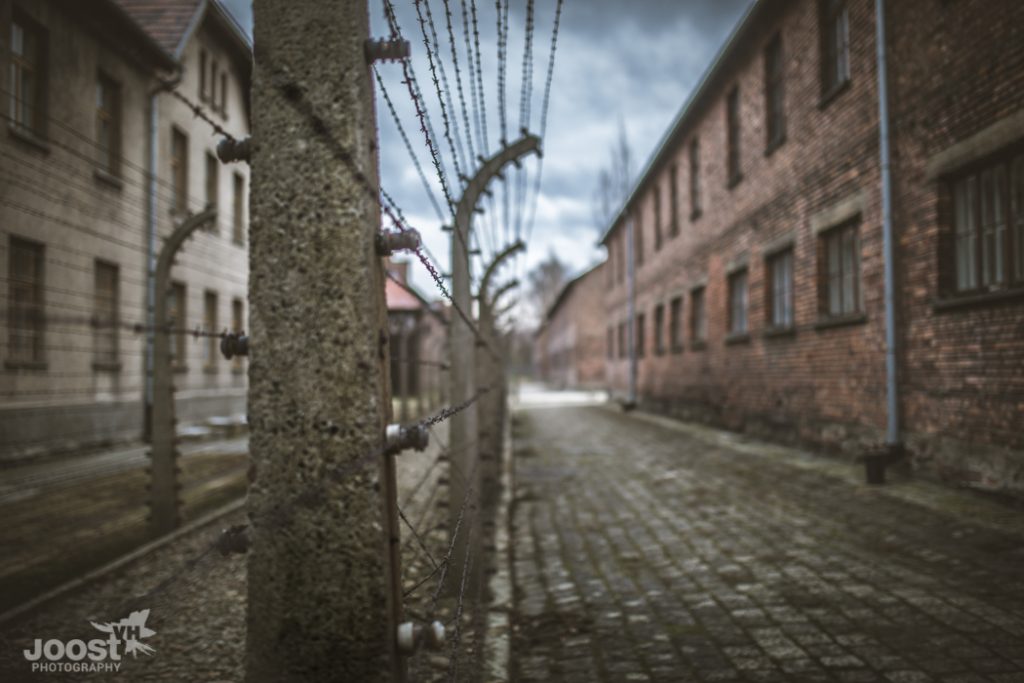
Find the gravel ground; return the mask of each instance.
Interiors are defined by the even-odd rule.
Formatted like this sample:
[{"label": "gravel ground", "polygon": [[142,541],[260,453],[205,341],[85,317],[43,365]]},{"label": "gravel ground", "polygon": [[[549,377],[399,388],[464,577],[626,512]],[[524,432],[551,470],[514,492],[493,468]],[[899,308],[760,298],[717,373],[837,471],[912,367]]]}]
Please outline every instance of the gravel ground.
[{"label": "gravel ground", "polygon": [[[246,522],[243,509],[219,519],[101,579],[47,604],[30,618],[0,630],[0,681],[81,680],[157,681],[241,681],[244,677],[246,564],[244,555],[223,556],[210,548],[223,528]],[[431,616],[446,622],[451,643],[441,652],[421,651],[409,659],[411,681],[448,680],[453,668],[460,682],[480,679],[482,638],[477,637],[485,615],[476,596],[467,596],[463,604],[459,641],[454,649],[456,600],[443,591],[433,600],[441,572],[433,572],[432,562],[403,523],[403,584],[410,593],[405,603],[410,618],[426,620]],[[88,622],[109,622],[141,609],[151,610],[146,625],[157,633],[143,641],[154,648],[152,656],[126,657],[118,673],[33,673],[21,653],[37,639],[89,639],[101,636]],[[439,444],[446,436],[443,428],[437,431],[428,451],[401,455],[399,473],[399,503],[435,563],[442,562],[447,549],[446,462],[439,458]]]}]

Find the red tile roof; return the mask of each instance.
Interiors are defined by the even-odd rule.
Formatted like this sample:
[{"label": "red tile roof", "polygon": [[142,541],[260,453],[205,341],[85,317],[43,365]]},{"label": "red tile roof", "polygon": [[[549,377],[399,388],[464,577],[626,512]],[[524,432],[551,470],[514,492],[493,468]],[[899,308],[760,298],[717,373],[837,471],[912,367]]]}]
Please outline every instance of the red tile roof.
[{"label": "red tile roof", "polygon": [[389,278],[385,282],[385,292],[388,311],[413,311],[420,310],[423,304],[414,294],[397,282]]},{"label": "red tile roof", "polygon": [[155,41],[169,53],[174,54],[191,23],[202,0],[115,0]]}]

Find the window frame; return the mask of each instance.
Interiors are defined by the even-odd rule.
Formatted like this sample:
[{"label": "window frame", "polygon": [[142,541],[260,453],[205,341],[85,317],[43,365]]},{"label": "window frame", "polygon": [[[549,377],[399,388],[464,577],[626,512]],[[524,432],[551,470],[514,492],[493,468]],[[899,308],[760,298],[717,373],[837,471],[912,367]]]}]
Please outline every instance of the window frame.
[{"label": "window frame", "polygon": [[205,289],[203,299],[203,331],[208,333],[204,345],[203,370],[205,374],[215,374],[218,370],[219,338],[212,335],[217,331],[219,314],[219,297],[217,291],[210,289]]},{"label": "window frame", "polygon": [[[45,26],[15,6],[12,11],[8,51],[9,66],[8,79],[8,126],[9,130],[43,141],[47,139],[49,67],[49,32]],[[30,113],[28,122],[22,121],[24,97],[23,91],[24,74],[27,70],[34,78],[34,91],[30,96],[32,101],[28,103]],[[15,26],[22,31],[21,43],[23,51],[19,54],[15,54]],[[27,35],[34,39],[35,55],[26,55],[24,48]]]},{"label": "window frame", "polygon": [[[97,258],[94,262],[94,302],[93,367],[94,371],[117,371],[121,370],[119,329],[120,321],[120,266],[115,263]],[[101,296],[102,273],[112,274],[110,289],[106,296]]]},{"label": "window frame", "polygon": [[659,186],[656,181],[652,191],[653,211],[654,243],[654,251],[659,252],[663,245],[663,238],[661,226],[662,213],[661,210],[661,194]]},{"label": "window frame", "polygon": [[[795,267],[795,252],[794,245],[790,244],[772,251],[765,255],[766,321],[766,332],[783,332],[795,330],[795,294],[794,289]],[[781,297],[785,304],[784,309],[788,314],[788,320],[778,321],[776,315],[780,301],[776,271],[780,265],[784,265],[788,274],[788,280],[784,279],[787,291],[782,293]]]},{"label": "window frame", "polygon": [[[232,331],[236,334],[243,334],[245,325],[245,307],[244,300],[239,297],[233,297],[231,303],[232,325]],[[231,363],[232,370],[238,372],[243,369],[245,357],[239,354],[234,354]]]},{"label": "window frame", "polygon": [[[9,368],[35,369],[46,370],[46,331],[45,305],[46,248],[44,243],[14,235],[9,235],[8,246],[8,350],[5,366]],[[19,267],[25,264],[30,257],[32,261],[32,279],[19,278]],[[28,305],[19,301],[19,292],[30,293]],[[19,315],[22,311],[25,315],[23,321]]]},{"label": "window frame", "polygon": [[[947,272],[942,285],[942,295],[951,298],[966,298],[1024,290],[1024,144],[1017,144],[959,170],[947,178],[944,184],[949,197],[948,211],[944,212],[950,246],[948,266],[940,263],[940,272]],[[1001,194],[997,207],[1002,213],[1002,228],[992,224],[991,231],[986,221],[987,196],[984,179],[987,175],[997,181],[1000,173],[1002,180],[1001,187],[994,185]],[[963,216],[968,219],[970,231],[961,231],[958,190],[962,185],[970,198],[968,210]],[[967,287],[961,286],[961,260],[970,264],[973,284]],[[988,232],[993,232],[991,246],[998,256],[991,270],[987,268]],[[969,239],[970,249],[967,254],[961,254],[961,244],[965,236]],[[1001,269],[1002,281],[996,277]]]},{"label": "window frame", "polygon": [[678,163],[673,163],[670,167],[669,171],[670,195],[669,200],[670,204],[669,208],[670,214],[669,235],[671,239],[678,236],[680,231],[679,218],[679,203],[678,180]]},{"label": "window frame", "polygon": [[[204,184],[205,190],[205,209],[213,208],[219,210],[219,186],[220,164],[215,154],[207,150],[205,153],[205,161],[204,163],[206,175]],[[206,229],[211,232],[216,232],[219,221],[210,221]]]},{"label": "window frame", "polygon": [[675,354],[682,353],[684,346],[683,338],[685,333],[684,326],[684,316],[685,312],[683,295],[681,294],[672,298],[669,303],[669,348],[671,353]]},{"label": "window frame", "polygon": [[[122,88],[120,83],[101,70],[97,75],[96,132],[96,144],[101,155],[99,161],[99,169],[104,173],[114,178],[121,178],[122,117]],[[108,147],[104,148],[102,141],[101,130],[104,124],[110,127]],[[100,93],[105,93],[103,98],[105,104],[109,93],[110,101],[109,106],[105,107],[100,103]]]},{"label": "window frame", "polygon": [[851,81],[849,23],[849,7],[846,0],[819,0],[820,70],[822,107],[847,87]]},{"label": "window frame", "polygon": [[663,302],[659,302],[655,307],[654,312],[654,354],[657,356],[662,356],[666,354],[665,333],[665,306]]},{"label": "window frame", "polygon": [[634,340],[637,358],[643,358],[646,354],[646,314],[643,312],[637,312],[635,320]]},{"label": "window frame", "polygon": [[776,32],[765,47],[764,55],[765,113],[766,147],[766,155],[771,153],[786,141],[785,88],[785,56],[781,32]]},{"label": "window frame", "polygon": [[691,348],[703,348],[707,341],[707,288],[705,284],[690,289],[690,331]]},{"label": "window frame", "polygon": [[232,221],[232,240],[234,244],[241,246],[245,244],[245,177],[237,171],[233,173],[233,185],[232,208],[233,212]]},{"label": "window frame", "polygon": [[690,141],[688,146],[689,168],[690,176],[689,181],[690,204],[691,208],[690,217],[691,222],[697,220],[702,214],[702,202],[700,178],[700,140],[698,136],[694,136]]},{"label": "window frame", "polygon": [[173,372],[187,372],[187,327],[188,291],[186,283],[174,279],[170,284],[166,294],[168,298],[166,309],[167,321],[172,329],[169,347]]},{"label": "window frame", "polygon": [[741,105],[739,84],[734,84],[726,96],[726,153],[727,187],[733,188],[743,180],[741,152]]},{"label": "window frame", "polygon": [[[749,283],[749,269],[745,265],[730,271],[727,276],[727,294],[728,298],[727,317],[727,340],[736,340],[747,338],[750,333],[750,327],[749,310],[750,306]],[[739,310],[737,310],[737,293],[741,294],[739,305]],[[742,283],[742,288],[737,287]]]},{"label": "window frame", "polygon": [[[839,322],[850,320],[861,320],[864,316],[861,264],[861,244],[860,233],[861,216],[857,215],[821,231],[818,236],[818,315],[820,323]],[[838,282],[839,289],[837,295],[839,303],[839,312],[832,311],[832,285]],[[851,235],[852,248],[852,258],[848,260],[844,253],[844,237]],[[831,261],[833,243],[837,244],[838,268],[835,273]],[[846,310],[848,284],[854,289],[849,296],[852,306],[851,310]]]},{"label": "window frame", "polygon": [[[170,163],[172,187],[171,198],[172,204],[171,209],[172,213],[187,214],[189,194],[188,190],[189,174],[189,139],[187,133],[176,126],[172,126]],[[177,149],[180,141],[181,149]]]}]

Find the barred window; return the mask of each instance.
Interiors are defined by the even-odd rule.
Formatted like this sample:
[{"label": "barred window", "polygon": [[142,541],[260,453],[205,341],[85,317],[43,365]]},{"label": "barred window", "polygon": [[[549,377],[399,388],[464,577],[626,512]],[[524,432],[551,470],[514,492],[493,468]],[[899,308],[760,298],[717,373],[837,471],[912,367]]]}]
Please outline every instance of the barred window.
[{"label": "barred window", "polygon": [[101,74],[97,78],[96,125],[97,145],[99,152],[98,162],[101,170],[113,176],[119,175],[120,169],[121,129],[121,95],[120,86],[113,80]]},{"label": "barred window", "polygon": [[994,162],[954,181],[953,186],[954,260],[955,287],[958,292],[991,291],[1024,284],[1024,153],[1010,159]]},{"label": "barred window", "polygon": [[94,281],[94,368],[99,369],[109,369],[118,362],[119,341],[119,269],[117,265],[98,260],[95,262]]},{"label": "barred window", "polygon": [[767,258],[768,284],[769,323],[772,328],[781,329],[787,329],[792,327],[794,323],[793,312],[793,250],[789,248],[771,255]]},{"label": "barred window", "polygon": [[655,352],[658,356],[665,354],[665,335],[664,331],[665,317],[665,309],[663,304],[658,304],[655,309],[655,318],[654,335]]},{"label": "barred window", "polygon": [[784,83],[784,65],[781,34],[776,34],[769,43],[765,51],[765,97],[766,131],[767,136],[766,145],[768,150],[772,150],[783,142],[785,138]]},{"label": "barred window", "polygon": [[849,23],[847,3],[843,0],[820,0],[821,62],[822,95],[827,98],[839,90],[850,78],[849,55]]},{"label": "barred window", "polygon": [[8,295],[9,335],[9,360],[18,363],[40,363],[44,361],[45,312],[44,307],[44,245],[11,236],[9,246],[9,284]]},{"label": "barred window", "polygon": [[47,52],[48,36],[46,30],[15,9],[11,24],[9,80],[9,118],[12,125],[40,137],[45,135],[47,80]]},{"label": "barred window", "polygon": [[683,331],[682,327],[683,305],[683,300],[681,296],[672,299],[670,303],[669,326],[670,345],[672,353],[677,353],[681,351],[683,347]]},{"label": "barred window", "polygon": [[828,318],[854,314],[860,311],[860,289],[858,224],[853,220],[823,233],[821,237],[824,261],[823,277],[819,283],[820,289],[821,313]]},{"label": "barred window", "polygon": [[728,281],[729,299],[729,331],[731,335],[739,335],[746,334],[748,330],[747,318],[748,296],[747,281],[747,270],[744,268],[729,275]]}]

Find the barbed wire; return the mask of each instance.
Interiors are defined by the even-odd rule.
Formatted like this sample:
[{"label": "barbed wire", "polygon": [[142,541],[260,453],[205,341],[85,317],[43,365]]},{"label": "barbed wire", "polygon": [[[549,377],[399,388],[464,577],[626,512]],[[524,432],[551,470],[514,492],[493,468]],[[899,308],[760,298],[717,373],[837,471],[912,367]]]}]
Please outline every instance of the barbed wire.
[{"label": "barbed wire", "polygon": [[[0,310],[0,318],[8,319],[8,329],[13,331],[22,330],[28,332],[35,331],[24,327],[25,324],[38,324],[50,327],[65,327],[86,326],[94,330],[120,330],[132,332],[137,334],[148,333],[192,336],[194,338],[223,338],[232,333],[226,328],[220,332],[205,330],[200,326],[190,327],[176,327],[173,322],[162,326],[139,322],[130,322],[117,319],[105,319],[103,315],[95,314],[90,316],[58,315],[9,308]],[[239,330],[234,333],[244,333]]]},{"label": "barbed wire", "polygon": [[205,110],[201,105],[192,101],[187,97],[176,89],[172,89],[167,92],[180,101],[192,111],[195,117],[205,122],[218,134],[233,142],[237,142],[237,139],[214,120]]},{"label": "barbed wire", "polygon": [[443,222],[447,219],[439,204],[431,187],[417,155],[408,136],[378,69],[374,66],[373,70],[375,78],[387,108],[394,122],[407,151],[413,163],[415,169],[422,183],[428,198],[438,217],[439,221]]},{"label": "barbed wire", "polygon": [[[450,49],[453,66],[455,73],[457,91],[466,134],[468,147],[470,155],[470,163],[465,164],[467,177],[475,166],[477,155],[474,146],[470,121],[463,88],[457,46],[452,23],[452,14],[449,0],[442,0],[445,13],[446,26],[450,45]],[[466,57],[471,60],[471,55]]]},{"label": "barbed wire", "polygon": [[[540,126],[539,131],[542,143],[546,148],[546,131],[549,102],[554,70],[555,60],[562,8],[564,0],[557,0],[553,27],[552,31],[547,70],[541,108]],[[543,155],[538,159],[529,220],[527,221],[526,240],[530,239],[535,221],[537,205],[540,193],[543,167]]]},{"label": "barbed wire", "polygon": [[[452,153],[452,161],[457,177],[460,181],[465,175],[459,163],[459,157],[452,134],[452,120],[456,118],[453,111],[451,118],[445,105],[445,99],[438,73],[438,63],[442,76],[444,72],[443,65],[439,57],[436,64],[434,58],[434,50],[428,37],[428,27],[422,7],[426,7],[426,15],[429,19],[429,29],[437,43],[436,32],[429,3],[425,3],[421,0],[414,0],[414,5],[422,35],[432,81],[438,98],[442,119],[444,136]],[[450,89],[445,78],[445,86],[444,90],[450,100]],[[459,137],[457,131],[455,137]],[[458,126],[456,120],[454,125]]]}]

